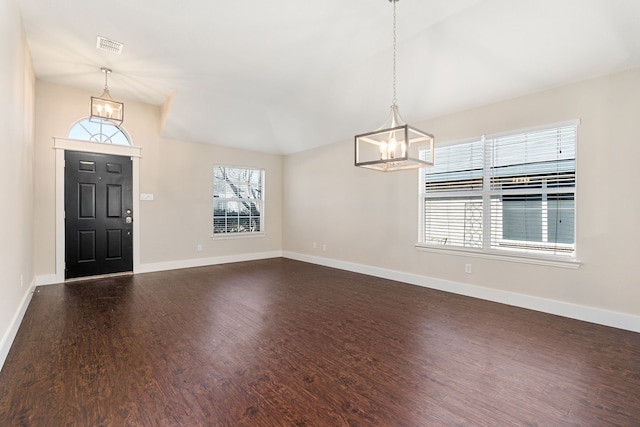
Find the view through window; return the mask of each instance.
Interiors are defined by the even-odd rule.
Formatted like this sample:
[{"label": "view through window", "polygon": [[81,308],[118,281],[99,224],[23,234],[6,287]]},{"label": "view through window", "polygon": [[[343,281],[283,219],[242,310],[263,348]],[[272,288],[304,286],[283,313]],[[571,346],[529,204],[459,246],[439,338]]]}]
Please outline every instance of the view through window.
[{"label": "view through window", "polygon": [[264,232],[263,214],[264,210],[264,170],[223,166],[214,166],[213,195],[213,236],[229,235],[235,233],[259,233]]},{"label": "view through window", "polygon": [[84,119],[76,123],[71,129],[68,135],[70,139],[82,140],[87,141],[126,146],[132,146],[129,138],[121,127],[107,122],[93,122],[88,119]]}]

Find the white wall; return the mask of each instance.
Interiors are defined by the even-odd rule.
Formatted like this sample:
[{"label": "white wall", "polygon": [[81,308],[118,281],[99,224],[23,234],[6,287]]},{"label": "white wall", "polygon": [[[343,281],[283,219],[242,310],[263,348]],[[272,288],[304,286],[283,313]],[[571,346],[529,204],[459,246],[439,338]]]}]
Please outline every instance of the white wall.
[{"label": "white wall", "polygon": [[[545,303],[556,308],[548,311],[640,331],[640,266],[638,245],[640,241],[640,200],[636,173],[640,156],[640,115],[640,68],[629,71],[412,124],[435,135],[438,142],[451,141],[577,119],[581,120],[578,132],[577,247],[581,267],[577,270],[419,251],[414,248],[418,234],[418,171],[384,173],[353,167],[353,141],[348,141],[289,156],[285,160],[284,246],[285,254],[296,258],[379,274],[386,274],[417,283],[523,305],[544,310]],[[473,274],[464,274],[465,263],[472,263]],[[381,105],[382,121],[385,110]]]},{"label": "white wall", "polygon": [[34,75],[18,8],[13,0],[4,1],[0,2],[0,107],[0,133],[2,137],[0,144],[3,161],[0,170],[0,223],[3,227],[0,240],[0,367],[3,364],[29,300],[31,287],[34,280],[32,261],[33,243],[33,138]]},{"label": "white wall", "polygon": [[[167,139],[160,136],[161,108],[124,99],[125,105],[125,119],[123,123],[135,146],[141,147],[142,155],[140,162],[140,193],[154,193],[154,201],[140,201],[140,272],[192,266],[280,255],[282,246],[282,157],[215,146]],[[38,80],[36,94],[36,160],[35,183],[36,201],[35,242],[35,271],[40,283],[48,283],[55,274],[55,152],[53,148],[53,137],[66,137],[72,124],[88,114],[91,93]],[[266,170],[266,237],[212,240],[212,176],[214,164],[220,164],[261,168]],[[198,244],[202,244],[203,252],[195,252]],[[117,91],[112,90],[112,96],[117,99]]]}]

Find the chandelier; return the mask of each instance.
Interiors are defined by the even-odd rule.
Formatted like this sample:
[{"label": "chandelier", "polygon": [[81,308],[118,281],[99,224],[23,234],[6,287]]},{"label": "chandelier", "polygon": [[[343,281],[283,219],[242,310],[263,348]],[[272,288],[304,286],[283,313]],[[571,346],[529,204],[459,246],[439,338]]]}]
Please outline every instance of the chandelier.
[{"label": "chandelier", "polygon": [[399,0],[387,0],[393,4],[393,96],[390,115],[386,122],[377,130],[355,136],[355,166],[363,167],[381,171],[392,171],[419,168],[433,165],[434,153],[434,137],[427,133],[405,123],[402,119],[398,110],[396,94],[396,4]]},{"label": "chandelier", "polygon": [[124,104],[121,102],[116,102],[111,98],[108,87],[108,75],[113,71],[110,69],[102,66],[101,70],[105,76],[105,84],[103,94],[99,97],[91,97],[91,112],[89,120],[95,122],[109,122],[116,125],[120,125],[123,121]]}]

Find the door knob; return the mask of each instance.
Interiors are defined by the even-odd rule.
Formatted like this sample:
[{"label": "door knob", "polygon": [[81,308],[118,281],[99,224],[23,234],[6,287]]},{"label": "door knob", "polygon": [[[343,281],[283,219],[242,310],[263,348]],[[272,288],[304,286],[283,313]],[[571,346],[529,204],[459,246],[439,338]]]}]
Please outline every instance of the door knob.
[{"label": "door knob", "polygon": [[125,218],[125,222],[128,223],[132,223],[132,217],[128,216]]}]

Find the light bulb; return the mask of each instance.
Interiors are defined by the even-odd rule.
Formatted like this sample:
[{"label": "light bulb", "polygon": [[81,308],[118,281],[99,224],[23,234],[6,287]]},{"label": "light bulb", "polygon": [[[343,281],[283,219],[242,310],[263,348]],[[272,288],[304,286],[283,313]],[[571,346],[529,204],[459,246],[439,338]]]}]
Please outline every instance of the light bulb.
[{"label": "light bulb", "polygon": [[380,156],[381,160],[386,160],[387,158],[388,151],[387,150],[387,144],[386,142],[382,142],[380,145]]},{"label": "light bulb", "polygon": [[391,137],[388,143],[388,157],[391,158],[395,158],[395,154],[396,148],[397,143],[395,137]]}]

